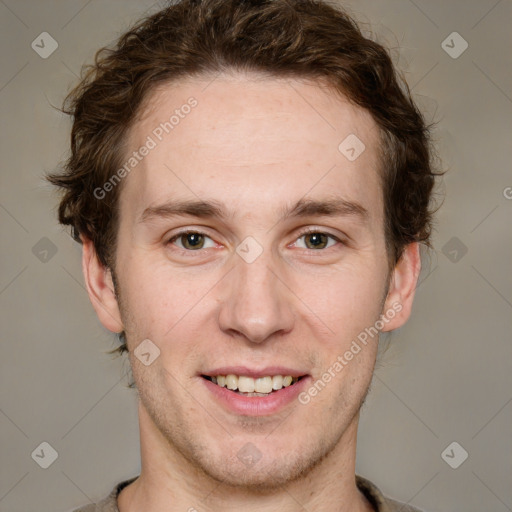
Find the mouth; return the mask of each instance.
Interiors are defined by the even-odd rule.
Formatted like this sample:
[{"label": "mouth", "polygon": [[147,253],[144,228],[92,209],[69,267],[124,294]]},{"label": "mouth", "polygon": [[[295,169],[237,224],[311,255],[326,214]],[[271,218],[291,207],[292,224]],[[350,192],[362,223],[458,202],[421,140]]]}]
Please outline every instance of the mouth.
[{"label": "mouth", "polygon": [[215,403],[231,414],[258,417],[270,417],[282,411],[299,403],[297,398],[312,381],[312,377],[304,372],[283,366],[273,366],[257,370],[242,366],[230,366],[213,369],[205,373],[198,374],[205,387],[206,391]]},{"label": "mouth", "polygon": [[255,378],[243,375],[228,374],[226,375],[218,375],[214,376],[206,375],[201,375],[201,377],[211,382],[221,388],[224,388],[232,393],[247,397],[266,397],[274,394],[285,388],[292,387],[308,375],[295,376],[287,375],[271,375]]}]

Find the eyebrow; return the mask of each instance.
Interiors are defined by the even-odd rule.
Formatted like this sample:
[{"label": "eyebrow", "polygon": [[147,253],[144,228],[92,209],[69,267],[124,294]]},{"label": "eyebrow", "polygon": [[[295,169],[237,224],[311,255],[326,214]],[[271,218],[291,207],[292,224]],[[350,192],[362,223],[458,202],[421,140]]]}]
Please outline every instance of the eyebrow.
[{"label": "eyebrow", "polygon": [[[341,198],[336,198],[321,200],[306,199],[302,198],[292,206],[282,207],[278,210],[280,221],[290,218],[314,216],[328,216],[332,217],[347,216],[354,217],[364,222],[368,220],[369,216],[368,210],[358,203]],[[223,220],[235,217],[235,212],[227,210],[220,202],[213,200],[172,200],[162,204],[146,208],[140,217],[138,222],[143,223],[156,218],[166,218],[176,216],[191,216],[199,218],[217,218]]]},{"label": "eyebrow", "polygon": [[351,216],[358,217],[362,220],[367,220],[369,216],[368,210],[358,203],[341,198],[334,198],[323,200],[301,199],[291,209],[281,208],[281,220],[292,217],[323,216]]}]

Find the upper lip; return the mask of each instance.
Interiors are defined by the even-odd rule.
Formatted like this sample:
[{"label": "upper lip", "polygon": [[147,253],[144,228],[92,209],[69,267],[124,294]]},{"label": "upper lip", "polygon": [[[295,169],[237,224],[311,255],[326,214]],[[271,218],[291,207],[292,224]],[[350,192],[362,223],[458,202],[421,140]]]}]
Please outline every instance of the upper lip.
[{"label": "upper lip", "polygon": [[211,377],[222,375],[227,375],[231,374],[239,376],[245,376],[255,378],[278,375],[295,377],[299,377],[308,375],[307,372],[282,366],[271,366],[260,369],[253,369],[243,366],[228,366],[217,368],[200,373],[204,375]]}]

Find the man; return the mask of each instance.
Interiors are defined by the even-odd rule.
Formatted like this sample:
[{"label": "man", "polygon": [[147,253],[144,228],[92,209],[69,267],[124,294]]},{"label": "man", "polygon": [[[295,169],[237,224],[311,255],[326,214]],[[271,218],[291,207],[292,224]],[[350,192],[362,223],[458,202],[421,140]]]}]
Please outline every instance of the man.
[{"label": "man", "polygon": [[89,297],[104,327],[121,335],[120,352],[128,351],[138,396],[141,445],[141,475],[116,485],[109,497],[80,511],[158,512],[243,510],[344,512],[417,510],[385,497],[374,484],[355,474],[358,415],[369,388],[377,354],[378,333],[400,328],[409,317],[420,267],[419,243],[428,245],[431,226],[430,197],[436,174],[431,170],[427,127],[382,46],[365,38],[348,15],[316,0],[290,1],[183,0],[142,21],[123,36],[114,49],[101,51],[85,79],[68,97],[66,111],[74,117],[71,154],[64,173],[48,177],[65,191],[59,210],[60,222],[73,226],[73,236],[83,244],[83,269]]}]

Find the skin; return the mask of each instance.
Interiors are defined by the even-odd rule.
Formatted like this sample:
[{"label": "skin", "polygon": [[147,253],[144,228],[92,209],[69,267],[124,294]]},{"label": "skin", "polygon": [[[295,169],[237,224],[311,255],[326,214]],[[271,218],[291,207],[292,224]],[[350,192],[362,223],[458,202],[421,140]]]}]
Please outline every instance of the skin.
[{"label": "skin", "polygon": [[[390,274],[385,247],[382,189],[379,174],[378,129],[370,114],[317,83],[236,73],[166,84],[153,92],[129,135],[127,154],[141,146],[152,131],[192,95],[199,103],[137,166],[122,182],[115,278],[118,285],[116,297],[110,270],[100,266],[92,242],[83,238],[83,268],[89,296],[103,325],[114,333],[125,329],[134,378],[138,389],[142,475],[119,494],[120,512],[147,510],[154,512],[196,511],[367,511],[373,509],[355,485],[355,457],[359,411],[370,386],[377,352],[376,336],[305,406],[296,400],[274,415],[251,417],[233,414],[215,402],[198,374],[225,364],[258,368],[276,364],[301,369],[316,381],[346,351],[357,336],[399,302],[402,309],[381,330],[393,330],[407,322],[420,269],[419,244],[410,244]],[[351,215],[281,219],[279,210],[305,197],[313,199],[340,197],[361,204],[368,212],[367,220]],[[217,200],[234,213],[225,219],[188,217],[161,217],[138,222],[145,209],[171,200]],[[354,132],[367,148],[353,163],[337,150],[340,142]],[[150,339],[160,350],[160,357],[146,367],[132,353],[143,339]],[[250,265],[235,252],[238,245],[250,235],[264,250]],[[236,455],[248,441],[257,446],[262,458],[248,469]],[[187,236],[168,242],[178,231],[192,228],[206,235],[202,249],[189,248]],[[307,228],[336,237],[317,248],[300,231]]]}]

